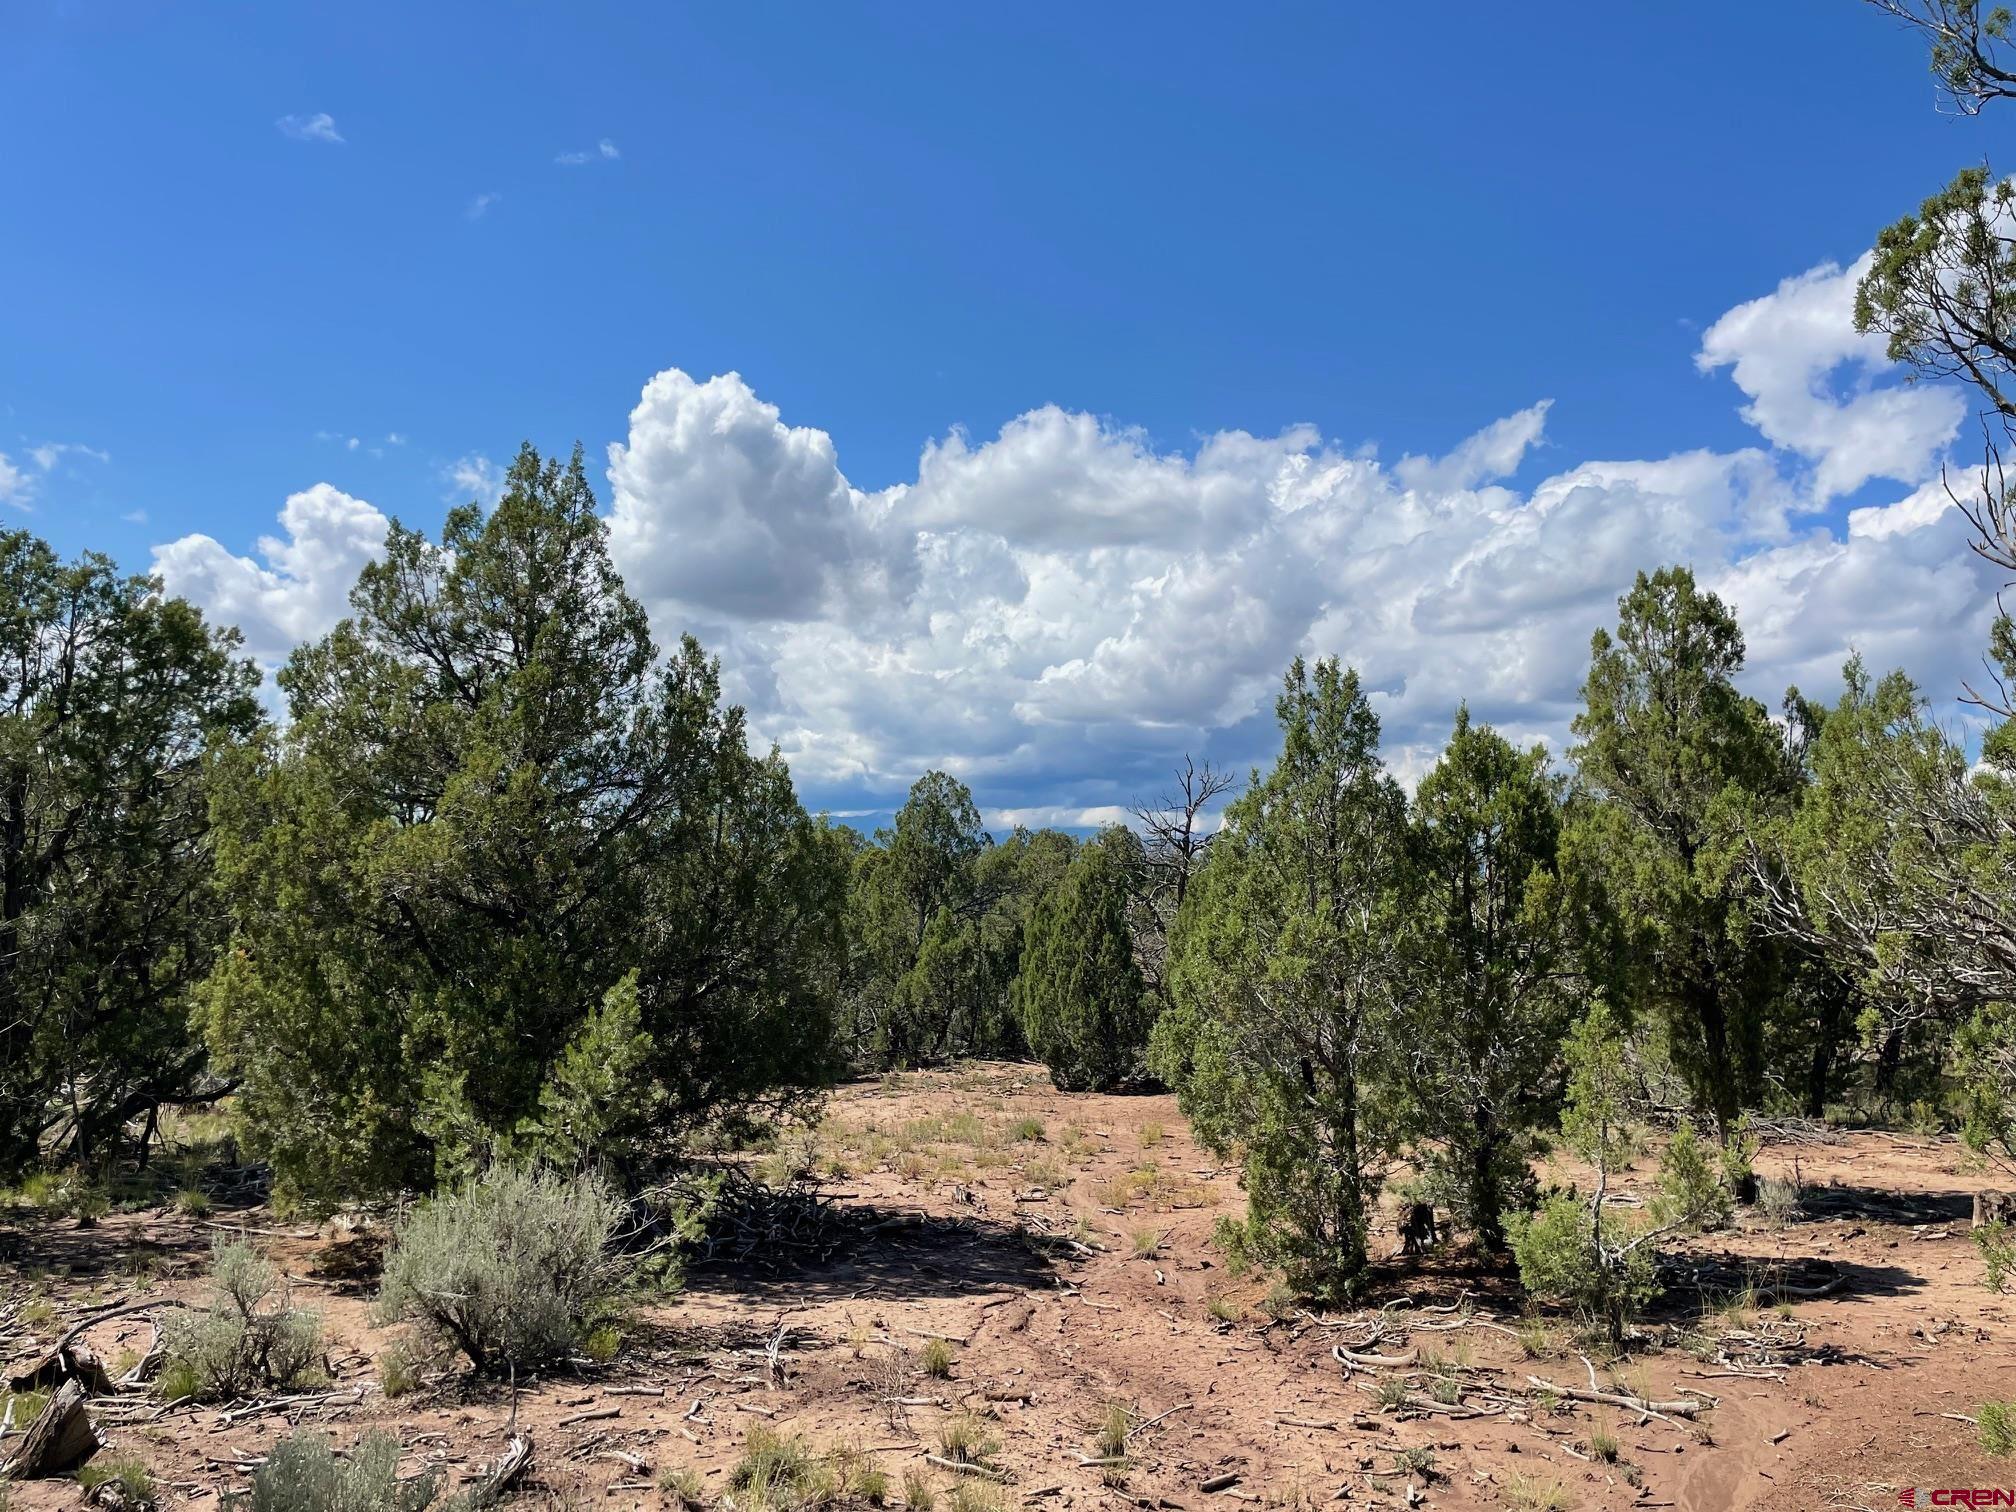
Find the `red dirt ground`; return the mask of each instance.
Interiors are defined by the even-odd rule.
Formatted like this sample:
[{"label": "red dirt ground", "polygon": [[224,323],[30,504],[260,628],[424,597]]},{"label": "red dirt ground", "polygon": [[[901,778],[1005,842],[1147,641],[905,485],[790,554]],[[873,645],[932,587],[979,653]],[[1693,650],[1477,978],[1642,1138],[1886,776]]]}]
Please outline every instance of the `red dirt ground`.
[{"label": "red dirt ground", "polygon": [[[1605,1388],[1716,1399],[1698,1426],[1529,1394],[1528,1375],[1579,1388],[1591,1377],[1567,1320],[1555,1319],[1542,1358],[1527,1358],[1514,1289],[1449,1257],[1385,1267],[1374,1301],[1391,1302],[1376,1353],[1425,1352],[1414,1366],[1344,1370],[1331,1346],[1368,1339],[1376,1314],[1270,1316],[1264,1278],[1233,1279],[1209,1240],[1215,1218],[1242,1208],[1235,1174],[1194,1145],[1170,1097],[1060,1095],[1038,1068],[985,1065],[855,1084],[835,1094],[819,1137],[816,1181],[848,1237],[828,1260],[772,1243],[744,1261],[695,1267],[683,1293],[641,1311],[613,1364],[522,1383],[515,1419],[535,1440],[529,1504],[659,1509],[658,1472],[691,1466],[718,1497],[752,1426],[864,1448],[900,1488],[905,1470],[928,1474],[943,1500],[956,1476],[926,1462],[947,1417],[973,1410],[998,1442],[1000,1507],[1202,1509],[1215,1502],[1469,1507],[1896,1508],[1900,1487],[2016,1487],[2016,1460],[1988,1458],[1964,1421],[1984,1396],[2016,1396],[2016,1299],[1989,1294],[1967,1234],[1971,1192],[1990,1182],[1956,1143],[1869,1133],[1764,1149],[1760,1172],[1799,1175],[1812,1191],[1807,1215],[1780,1227],[1756,1218],[1688,1246],[1725,1289],[1748,1267],[1798,1283],[1841,1277],[1827,1296],[1718,1314],[1678,1287],[1652,1315],[1668,1342],[1597,1370]],[[362,1400],[300,1404],[247,1417],[131,1396],[93,1404],[111,1452],[138,1455],[176,1506],[209,1507],[299,1421],[348,1443],[368,1427],[390,1428],[408,1448],[406,1463],[473,1477],[501,1447],[512,1394],[444,1371],[397,1401],[383,1397],[376,1358],[397,1336],[369,1321],[377,1235],[288,1229],[260,1211],[203,1222],[158,1212],[0,1233],[0,1286],[54,1305],[12,1352],[24,1358],[75,1316],[146,1296],[198,1298],[211,1239],[239,1228],[286,1267],[299,1302],[323,1312],[335,1385]],[[1123,1476],[1080,1464],[1110,1403],[1126,1403],[1137,1423]],[[1481,1416],[1382,1410],[1374,1391],[1400,1376],[1427,1402],[1438,1389]],[[43,1480],[13,1489],[12,1512],[81,1505],[75,1482]],[[89,1341],[107,1359],[149,1343],[144,1316],[98,1326]],[[949,1379],[920,1376],[916,1356],[932,1334],[958,1341]],[[1426,1445],[1434,1473],[1402,1474],[1395,1453]],[[770,1378],[764,1348],[782,1326],[782,1383]],[[1614,1464],[1586,1457],[1605,1432],[1618,1442]],[[1747,1376],[1729,1362],[1804,1360]],[[1201,1483],[1230,1473],[1237,1482],[1207,1495]]]}]

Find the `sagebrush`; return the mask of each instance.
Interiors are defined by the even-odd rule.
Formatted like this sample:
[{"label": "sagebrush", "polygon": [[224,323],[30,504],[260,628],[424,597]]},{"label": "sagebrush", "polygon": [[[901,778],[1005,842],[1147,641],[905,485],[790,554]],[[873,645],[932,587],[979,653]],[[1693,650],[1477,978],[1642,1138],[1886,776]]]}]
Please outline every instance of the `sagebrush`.
[{"label": "sagebrush", "polygon": [[[224,1494],[221,1504],[224,1512],[423,1512],[436,1506],[441,1487],[438,1471],[430,1470],[402,1483],[397,1476],[401,1444],[391,1433],[371,1431],[347,1454],[340,1457],[327,1437],[303,1430],[277,1444],[253,1475],[249,1492]],[[473,1512],[473,1500],[461,1496],[439,1505],[439,1512]]]},{"label": "sagebrush", "polygon": [[322,1378],[320,1316],[295,1308],[279,1270],[245,1242],[219,1239],[213,1247],[211,1274],[213,1293],[207,1309],[170,1315],[163,1327],[162,1393],[172,1398],[226,1400],[304,1386]]},{"label": "sagebrush", "polygon": [[630,1267],[610,1249],[623,1209],[599,1178],[497,1165],[459,1190],[420,1205],[401,1228],[386,1263],[378,1311],[384,1320],[411,1320],[425,1338],[461,1351],[479,1374],[498,1375],[559,1362],[585,1351],[589,1336],[620,1309]]}]

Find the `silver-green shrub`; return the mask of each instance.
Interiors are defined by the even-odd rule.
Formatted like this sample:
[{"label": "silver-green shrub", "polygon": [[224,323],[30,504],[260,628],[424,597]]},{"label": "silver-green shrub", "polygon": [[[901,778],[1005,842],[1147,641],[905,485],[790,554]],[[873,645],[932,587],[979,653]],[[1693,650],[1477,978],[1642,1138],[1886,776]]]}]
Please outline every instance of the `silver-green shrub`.
[{"label": "silver-green shrub", "polygon": [[164,1326],[163,1391],[169,1396],[219,1400],[251,1396],[263,1391],[298,1387],[320,1378],[322,1324],[318,1315],[296,1309],[278,1269],[244,1242],[219,1239],[212,1248],[212,1299],[205,1310],[173,1316]]},{"label": "silver-green shrub", "polygon": [[411,1320],[431,1342],[449,1344],[466,1355],[478,1373],[497,1375],[557,1362],[580,1352],[587,1335],[620,1306],[629,1266],[608,1252],[622,1206],[599,1179],[500,1165],[451,1194],[424,1203],[402,1226],[386,1264],[379,1308],[384,1321]]},{"label": "silver-green shrub", "polygon": [[433,1505],[441,1482],[433,1470],[403,1484],[396,1480],[400,1446],[396,1437],[383,1431],[369,1432],[346,1458],[338,1458],[326,1436],[300,1431],[274,1447],[264,1464],[254,1473],[249,1492],[226,1494],[222,1501],[224,1512],[420,1512]]}]

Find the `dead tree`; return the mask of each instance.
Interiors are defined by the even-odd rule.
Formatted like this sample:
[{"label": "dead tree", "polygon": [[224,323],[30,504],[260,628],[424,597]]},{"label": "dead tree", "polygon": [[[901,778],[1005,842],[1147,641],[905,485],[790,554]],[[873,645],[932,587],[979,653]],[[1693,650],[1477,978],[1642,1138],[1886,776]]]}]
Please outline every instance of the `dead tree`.
[{"label": "dead tree", "polygon": [[1212,803],[1237,785],[1233,775],[1187,756],[1175,774],[1176,788],[1130,809],[1143,842],[1142,863],[1132,910],[1138,962],[1151,991],[1166,997],[1167,943],[1190,882],[1207,853],[1211,837],[1206,813]]}]

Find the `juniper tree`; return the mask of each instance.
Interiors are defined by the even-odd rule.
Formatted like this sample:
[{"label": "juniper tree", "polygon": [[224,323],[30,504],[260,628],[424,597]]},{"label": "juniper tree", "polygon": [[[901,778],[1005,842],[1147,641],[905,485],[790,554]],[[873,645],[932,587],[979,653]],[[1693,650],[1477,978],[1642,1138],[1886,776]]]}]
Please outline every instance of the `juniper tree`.
[{"label": "juniper tree", "polygon": [[204,1029],[220,1060],[244,1078],[241,1127],[287,1188],[323,1199],[434,1182],[479,1162],[540,1114],[547,1084],[610,990],[634,971],[638,1029],[650,1048],[637,1067],[662,1153],[699,1119],[772,1106],[826,1071],[843,880],[834,851],[798,804],[782,760],[749,751],[741,711],[722,701],[717,668],[690,638],[662,660],[606,555],[605,530],[580,462],[546,461],[525,447],[494,510],[454,509],[438,543],[397,525],[351,594],[351,615],[326,637],[295,652],[279,677],[292,716],[284,736],[240,771],[220,804],[219,866],[237,912],[233,946],[202,990]]},{"label": "juniper tree", "polygon": [[1115,827],[1081,850],[1062,877],[1037,902],[1029,916],[1013,1000],[1028,1046],[1046,1064],[1057,1087],[1066,1091],[1107,1090],[1141,1073],[1153,1016],[1136,961],[1127,920],[1128,905],[1139,864],[1140,842],[1130,831]]},{"label": "juniper tree", "polygon": [[1368,1222],[1393,1144],[1394,1029],[1409,978],[1405,936],[1411,909],[1404,796],[1379,762],[1379,724],[1354,673],[1327,659],[1310,668],[1296,660],[1275,708],[1284,743],[1275,767],[1226,810],[1225,825],[1191,885],[1172,947],[1173,1004],[1156,1025],[1150,1058],[1157,1074],[1174,1086],[1197,1135],[1215,1151],[1241,1153],[1250,1210],[1244,1238],[1258,1254],[1282,1262],[1293,1285],[1321,1296],[1351,1293],[1366,1265]]},{"label": "juniper tree", "polygon": [[1572,751],[1583,785],[1596,800],[1580,812],[1566,842],[1577,867],[1601,885],[1622,919],[1638,965],[1633,999],[1658,1013],[1676,1066],[1726,1142],[1759,1092],[1762,1019],[1779,969],[1771,942],[1747,925],[1745,874],[1733,861],[1737,816],[1759,804],[1785,802],[1791,781],[1782,746],[1763,707],[1734,687],[1745,649],[1735,618],[1715,595],[1700,591],[1688,569],[1675,567],[1640,575],[1620,602],[1617,633],[1596,632]]},{"label": "juniper tree", "polygon": [[1961,1070],[1969,1077],[1970,1126],[1993,1139],[1997,1105],[2016,1107],[2016,1077],[1997,1077],[1994,1047],[2007,1033],[2005,1003],[2016,999],[2016,791],[2010,782],[2011,734],[2006,722],[1989,732],[1978,767],[1934,720],[1917,688],[1899,671],[1873,681],[1858,657],[1849,659],[1841,699],[1824,713],[1808,754],[1814,777],[1795,812],[1754,830],[1750,869],[1766,900],[1769,923],[1846,978],[1852,987],[1856,1027],[1879,1048],[1877,1090],[1886,1094],[1904,1045],[1916,1036],[1942,1041],[1963,1024]]},{"label": "juniper tree", "polygon": [[1577,952],[1585,915],[1557,870],[1562,780],[1550,773],[1544,748],[1517,750],[1488,725],[1472,725],[1467,709],[1460,710],[1447,749],[1417,789],[1414,817],[1417,862],[1422,873],[1414,939],[1422,983],[1405,1012],[1406,1119],[1436,1196],[1447,1202],[1487,1251],[1504,1248],[1503,1212],[1525,1204],[1538,1124],[1548,1112],[1559,1048],[1583,979]]},{"label": "juniper tree", "polygon": [[128,1122],[149,1117],[160,1104],[211,1089],[203,1047],[188,1031],[189,987],[207,969],[227,926],[205,851],[211,783],[225,753],[250,738],[259,723],[256,668],[239,654],[236,633],[209,626],[189,602],[166,596],[155,578],[120,575],[107,558],[92,553],[68,563],[26,532],[0,532],[0,1180],[15,1174],[45,1147],[59,1160],[92,1161],[108,1153]]},{"label": "juniper tree", "polygon": [[[1948,185],[1879,233],[1854,297],[1855,329],[1883,336],[1889,358],[1910,368],[1914,377],[1961,382],[1981,401],[1982,461],[1977,479],[1947,489],[1974,527],[1976,552],[2006,571],[2016,571],[2016,501],[2011,494],[2005,455],[2016,432],[2016,188],[1984,162],[1962,169]],[[1947,97],[1964,115],[1976,115],[1992,103],[2016,97],[2016,19],[2007,7],[1974,0],[1869,0],[1927,40],[1933,73]],[[1990,652],[2003,671],[1995,688],[1972,695],[2006,719],[2014,713],[2007,678],[2016,660],[2016,630],[2007,614],[1997,612]]]},{"label": "juniper tree", "polygon": [[1655,1245],[1663,1238],[1726,1219],[1731,1209],[1731,1179],[1741,1171],[1726,1155],[1718,1161],[1696,1137],[1691,1126],[1682,1124],[1662,1154],[1658,1194],[1642,1216],[1618,1212],[1608,1204],[1610,1180],[1636,1156],[1642,1141],[1640,1082],[1626,1055],[1622,1027],[1600,998],[1576,1024],[1560,1048],[1568,1080],[1560,1125],[1564,1143],[1592,1172],[1588,1192],[1556,1192],[1533,1215],[1518,1215],[1512,1226],[1512,1240],[1523,1283],[1531,1292],[1572,1302],[1601,1323],[1613,1342],[1622,1342],[1633,1315],[1658,1293]]},{"label": "juniper tree", "polygon": [[1081,847],[1072,835],[1056,829],[1031,830],[1018,825],[1005,839],[983,850],[974,868],[974,889],[984,982],[969,1029],[969,1053],[1017,1058],[1031,1050],[1013,999],[1014,984],[1021,972],[1029,919],[1040,901],[1060,884]]},{"label": "juniper tree", "polygon": [[854,857],[848,894],[846,1034],[851,1055],[862,1066],[906,1065],[961,1054],[1016,1054],[1024,1047],[1009,997],[1022,945],[1023,924],[1032,901],[1069,863],[1075,844],[1067,834],[1018,828],[999,845],[983,829],[970,789],[945,773],[930,770],[913,785],[893,821]]}]

